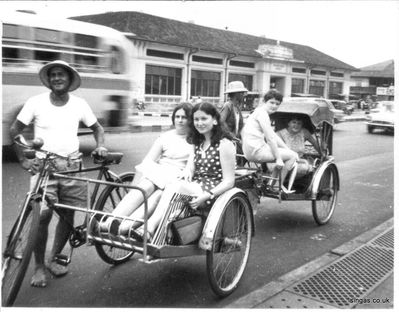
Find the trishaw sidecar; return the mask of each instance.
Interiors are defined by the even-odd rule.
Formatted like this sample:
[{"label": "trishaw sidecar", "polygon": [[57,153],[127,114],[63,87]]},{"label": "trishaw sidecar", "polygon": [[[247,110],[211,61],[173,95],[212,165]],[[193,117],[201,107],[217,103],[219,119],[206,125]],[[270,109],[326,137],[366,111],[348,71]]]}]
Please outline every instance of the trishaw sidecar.
[{"label": "trishaw sidecar", "polygon": [[[144,234],[142,242],[135,240],[130,232],[125,235],[115,235],[110,231],[98,231],[98,223],[111,214],[102,211],[112,211],[121,199],[119,195],[118,186],[114,185],[110,190],[108,199],[102,201],[100,205],[109,205],[112,209],[101,207],[97,210],[87,211],[91,216],[88,221],[87,239],[95,245],[98,253],[103,260],[111,264],[118,264],[126,261],[135,253],[143,255],[138,259],[146,263],[160,259],[172,258],[199,255],[206,255],[208,278],[213,291],[221,297],[231,294],[237,286],[243,274],[248,260],[252,236],[254,235],[254,223],[252,209],[245,192],[237,188],[233,188],[219,196],[214,203],[204,223],[202,234],[198,240],[186,245],[177,245],[168,238],[170,224],[182,208],[184,200],[178,200],[187,195],[177,194],[171,202],[161,221],[161,223],[150,242]],[[145,234],[147,230],[147,205],[145,205],[145,216],[142,220]],[[133,221],[131,218],[112,215],[113,218],[119,218],[121,222],[128,220]]]}]

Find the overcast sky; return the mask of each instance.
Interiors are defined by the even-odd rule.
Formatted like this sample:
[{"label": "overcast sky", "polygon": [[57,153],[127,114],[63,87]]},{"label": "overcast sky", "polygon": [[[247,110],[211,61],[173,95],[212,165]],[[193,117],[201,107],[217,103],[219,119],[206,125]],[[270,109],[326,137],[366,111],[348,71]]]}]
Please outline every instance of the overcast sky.
[{"label": "overcast sky", "polygon": [[53,16],[66,17],[116,11],[137,11],[186,22],[192,21],[199,25],[240,32],[258,36],[264,35],[268,38],[310,46],[355,67],[363,67],[396,58],[399,53],[398,45],[399,15],[399,1],[0,1],[0,7],[3,14],[10,10],[21,9],[35,10],[39,14]]}]

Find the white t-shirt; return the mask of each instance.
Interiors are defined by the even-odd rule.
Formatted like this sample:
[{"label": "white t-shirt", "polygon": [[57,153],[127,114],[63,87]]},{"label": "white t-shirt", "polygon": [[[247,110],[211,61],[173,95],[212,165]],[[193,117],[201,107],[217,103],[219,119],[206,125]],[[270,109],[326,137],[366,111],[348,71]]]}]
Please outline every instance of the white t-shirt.
[{"label": "white t-shirt", "polygon": [[97,120],[94,114],[88,104],[84,99],[69,94],[69,100],[64,106],[56,106],[51,103],[50,98],[50,92],[48,92],[29,98],[16,118],[27,126],[33,121],[35,138],[42,138],[44,142],[43,149],[65,156],[71,154],[79,149],[78,130],[80,120],[88,127],[92,126]]}]

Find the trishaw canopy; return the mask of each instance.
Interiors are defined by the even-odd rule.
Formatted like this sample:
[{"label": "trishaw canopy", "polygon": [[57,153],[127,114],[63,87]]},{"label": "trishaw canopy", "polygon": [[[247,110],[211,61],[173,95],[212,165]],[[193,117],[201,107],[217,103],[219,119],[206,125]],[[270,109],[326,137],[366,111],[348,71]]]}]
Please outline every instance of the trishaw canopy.
[{"label": "trishaw canopy", "polygon": [[334,116],[333,112],[329,109],[328,103],[323,99],[313,98],[289,98],[288,100],[284,100],[280,105],[276,112],[271,115],[271,117],[275,122],[276,130],[286,127],[290,118],[294,115],[301,115],[304,120],[304,127],[313,132],[316,127],[320,127],[325,122],[331,125],[333,125]]}]

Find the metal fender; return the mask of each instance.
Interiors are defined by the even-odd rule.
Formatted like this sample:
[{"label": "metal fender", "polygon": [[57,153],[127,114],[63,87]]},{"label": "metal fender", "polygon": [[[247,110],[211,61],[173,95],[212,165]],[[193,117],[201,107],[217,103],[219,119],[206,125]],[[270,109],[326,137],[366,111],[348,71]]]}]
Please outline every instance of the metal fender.
[{"label": "metal fender", "polygon": [[[211,209],[204,226],[201,237],[199,241],[199,247],[204,250],[210,250],[212,246],[212,243],[215,231],[224,209],[230,199],[236,194],[241,193],[247,196],[245,192],[239,188],[235,187],[227,191],[218,197],[214,203]],[[253,215],[251,212],[252,223],[253,225]],[[250,203],[251,211],[252,209],[251,205]]]},{"label": "metal fender", "polygon": [[335,160],[332,158],[322,163],[314,175],[312,183],[311,194],[311,199],[316,199],[317,194],[321,179],[327,167],[332,167],[333,171],[337,178],[338,189],[339,191],[339,178],[338,169],[336,165],[333,161]]}]

